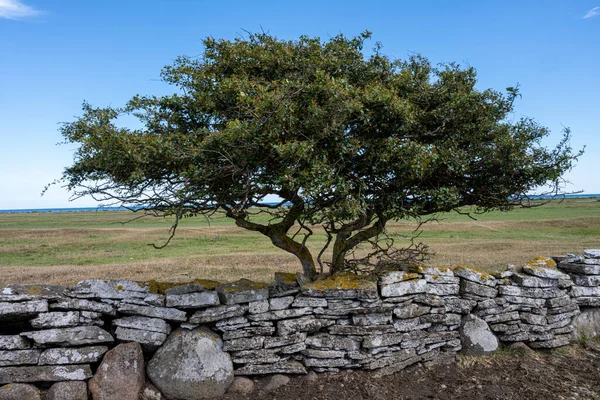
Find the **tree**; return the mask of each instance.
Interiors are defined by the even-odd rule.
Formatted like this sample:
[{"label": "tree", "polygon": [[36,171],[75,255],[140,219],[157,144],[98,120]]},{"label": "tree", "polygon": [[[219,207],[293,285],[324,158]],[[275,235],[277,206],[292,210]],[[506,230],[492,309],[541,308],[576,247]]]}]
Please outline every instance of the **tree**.
[{"label": "tree", "polygon": [[[567,129],[555,149],[544,148],[542,141],[550,132],[530,118],[510,121],[519,88],[508,88],[506,95],[494,90],[477,90],[475,69],[451,63],[434,68],[426,58],[416,55],[403,62],[383,55],[379,43],[368,57],[362,49],[370,35],[367,31],[354,39],[339,35],[327,41],[303,36],[294,41],[280,40],[264,32],[231,41],[205,38],[203,55],[197,58],[181,57],[161,71],[163,80],[179,89],[176,94],[159,97],[134,96],[124,108],[95,108],[84,102],[82,116],[60,128],[67,143],[78,143],[73,165],[65,169],[62,179],[76,197],[90,195],[101,201],[112,200],[131,208],[142,207],[144,212],[175,217],[172,235],[182,217],[198,215],[210,216],[218,212],[232,218],[238,226],[266,235],[274,245],[298,257],[306,275],[313,276],[326,251],[331,247],[330,270],[336,272],[349,265],[348,255],[362,243],[371,243],[380,263],[398,256],[383,239],[388,221],[421,218],[471,205],[476,212],[510,209],[522,203],[532,191],[547,188],[554,194],[561,192],[563,174],[568,171],[581,153],[572,152]],[[316,225],[323,227],[328,239],[317,256],[305,244]],[[141,128],[131,129],[117,126],[117,119],[125,113],[139,118]],[[268,211],[273,216],[269,223],[259,223],[254,214]],[[281,200],[277,205],[262,204],[272,194]]]}]

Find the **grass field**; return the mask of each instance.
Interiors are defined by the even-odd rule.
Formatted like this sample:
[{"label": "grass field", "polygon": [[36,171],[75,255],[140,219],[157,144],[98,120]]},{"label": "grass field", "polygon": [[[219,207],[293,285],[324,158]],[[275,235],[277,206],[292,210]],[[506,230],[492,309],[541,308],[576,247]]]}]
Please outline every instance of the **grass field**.
[{"label": "grass field", "polygon": [[[100,211],[92,212],[0,214],[0,284],[13,283],[70,283],[90,277],[144,280],[150,279],[176,281],[204,278],[225,281],[242,278],[269,281],[275,271],[301,271],[295,258],[273,247],[268,239],[258,234],[238,228],[228,219],[221,217],[211,220],[210,225],[204,218],[192,218],[184,220],[171,244],[162,250],[153,249],[148,243],[161,244],[167,238],[171,220],[165,219],[145,218],[123,224],[137,215],[129,212]],[[507,263],[519,264],[539,255],[550,255],[568,252],[580,252],[585,248],[600,247],[600,199],[586,198],[554,202],[538,208],[516,210],[506,213],[496,212],[478,216],[477,222],[456,213],[440,215],[441,221],[426,224],[420,237],[436,253],[428,264],[441,265],[468,265],[487,270],[504,268]],[[390,231],[410,233],[415,224],[401,222],[390,225]],[[308,247],[316,248],[325,235],[317,230]]]}]

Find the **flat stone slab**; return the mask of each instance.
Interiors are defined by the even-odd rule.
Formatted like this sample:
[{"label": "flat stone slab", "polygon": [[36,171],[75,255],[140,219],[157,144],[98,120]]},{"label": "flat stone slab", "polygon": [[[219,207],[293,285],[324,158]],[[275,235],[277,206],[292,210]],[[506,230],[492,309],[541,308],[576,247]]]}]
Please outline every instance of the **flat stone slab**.
[{"label": "flat stone slab", "polygon": [[59,285],[39,284],[10,284],[3,288],[1,294],[20,295],[29,295],[44,299],[57,299],[63,296],[69,292],[68,286]]},{"label": "flat stone slab", "polygon": [[541,278],[558,280],[559,279],[569,279],[569,275],[562,272],[555,267],[542,266],[536,265],[524,265],[523,268],[523,272],[527,273],[527,274]]},{"label": "flat stone slab", "polygon": [[40,356],[41,350],[15,350],[13,351],[0,351],[0,366],[30,365],[37,365]]},{"label": "flat stone slab", "polygon": [[565,271],[577,274],[584,275],[600,275],[600,265],[580,263],[569,263],[563,262],[559,264],[559,268]]},{"label": "flat stone slab", "polygon": [[67,300],[62,300],[55,303],[50,304],[50,309],[67,310],[80,310],[100,313],[104,315],[115,316],[116,312],[114,305],[89,300],[81,299],[69,299]]},{"label": "flat stone slab", "polygon": [[155,350],[163,344],[167,338],[167,334],[156,332],[146,331],[121,327],[117,327],[115,331],[115,335],[118,340],[126,342],[137,342],[145,348],[149,350]]},{"label": "flat stone slab", "polygon": [[112,280],[91,279],[77,282],[70,291],[74,294],[90,294],[97,298],[108,299],[143,298],[150,293],[150,282],[137,282],[125,280]]},{"label": "flat stone slab", "polygon": [[585,250],[584,251],[584,255],[585,257],[597,259],[600,258],[600,249],[587,249]]},{"label": "flat stone slab", "polygon": [[147,306],[143,306],[131,304],[122,304],[118,306],[118,311],[123,314],[131,314],[163,319],[173,321],[178,321],[182,322],[187,320],[186,312],[173,308],[168,308]]},{"label": "flat stone slab", "polygon": [[413,280],[403,281],[395,283],[381,285],[381,297],[400,297],[415,294],[421,293],[425,293],[427,286],[427,281],[424,279],[415,279]]},{"label": "flat stone slab", "polygon": [[227,305],[255,302],[255,301],[268,300],[269,296],[268,286],[266,284],[254,282],[246,279],[241,279],[235,282],[221,285],[216,288],[221,302]]},{"label": "flat stone slab", "polygon": [[54,328],[71,327],[79,325],[80,321],[80,315],[79,311],[67,311],[63,312],[57,311],[59,312],[51,312],[38,314],[38,316],[30,321],[31,327],[38,329]]},{"label": "flat stone slab", "polygon": [[29,341],[25,338],[19,335],[0,335],[0,350],[22,350],[29,349],[31,346]]},{"label": "flat stone slab", "polygon": [[288,336],[298,332],[316,332],[323,328],[331,326],[335,323],[335,321],[326,319],[318,319],[313,316],[306,316],[294,319],[282,320],[277,322],[277,331],[279,336]]},{"label": "flat stone slab", "polygon": [[377,283],[373,280],[350,273],[339,273],[330,276],[324,279],[302,284],[301,287],[301,292],[304,296],[313,297],[323,297],[329,299],[378,299]]},{"label": "flat stone slab", "polygon": [[382,275],[379,279],[379,283],[382,285],[386,285],[399,282],[417,279],[421,278],[420,273],[413,273],[405,271],[391,271]]},{"label": "flat stone slab", "polygon": [[78,327],[25,332],[20,334],[32,340],[37,344],[40,345],[77,346],[101,343],[109,343],[114,341],[113,337],[106,331],[96,326],[83,326]]},{"label": "flat stone slab", "polygon": [[248,308],[247,306],[240,306],[242,305],[237,305],[221,306],[208,308],[201,311],[197,311],[190,317],[188,322],[193,324],[197,324],[213,322],[244,315]]},{"label": "flat stone slab", "polygon": [[48,312],[48,300],[36,300],[21,302],[4,302],[0,303],[0,320],[15,319],[25,319],[29,317],[35,316],[39,313]]},{"label": "flat stone slab", "polygon": [[108,350],[108,346],[86,346],[88,347],[72,348],[58,348],[45,350],[40,356],[39,361],[39,365],[54,365],[81,364],[94,363],[99,361]]},{"label": "flat stone slab", "polygon": [[15,367],[0,367],[0,384],[15,383],[40,382],[75,381],[79,381],[88,379],[92,377],[92,373],[89,365],[67,365],[65,366],[37,366]]},{"label": "flat stone slab", "polygon": [[466,280],[479,284],[492,287],[495,287],[497,283],[495,277],[487,273],[480,271],[467,267],[458,267],[454,269],[454,275]]},{"label": "flat stone slab", "polygon": [[113,325],[116,326],[126,328],[135,329],[153,332],[163,333],[168,335],[171,331],[171,327],[164,320],[156,318],[143,317],[139,316],[132,316],[113,320]]},{"label": "flat stone slab", "polygon": [[280,374],[306,374],[307,372],[304,366],[299,362],[291,360],[283,361],[270,364],[247,365],[234,371],[235,376],[248,375]]},{"label": "flat stone slab", "polygon": [[166,307],[177,307],[185,309],[190,308],[200,308],[219,305],[220,303],[218,294],[214,291],[207,291],[203,292],[199,292],[182,294],[166,294]]}]

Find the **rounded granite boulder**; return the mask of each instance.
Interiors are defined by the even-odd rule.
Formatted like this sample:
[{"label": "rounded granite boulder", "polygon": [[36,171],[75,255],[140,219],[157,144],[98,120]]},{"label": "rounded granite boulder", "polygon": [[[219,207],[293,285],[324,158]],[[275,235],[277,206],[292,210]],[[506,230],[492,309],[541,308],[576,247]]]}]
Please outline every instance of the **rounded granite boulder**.
[{"label": "rounded granite boulder", "polygon": [[147,365],[147,376],[157,388],[168,398],[174,400],[187,400],[211,398],[222,396],[233,381],[233,365],[229,355],[222,350],[223,342],[219,336],[207,328],[202,327],[191,330],[180,329],[173,332]]}]

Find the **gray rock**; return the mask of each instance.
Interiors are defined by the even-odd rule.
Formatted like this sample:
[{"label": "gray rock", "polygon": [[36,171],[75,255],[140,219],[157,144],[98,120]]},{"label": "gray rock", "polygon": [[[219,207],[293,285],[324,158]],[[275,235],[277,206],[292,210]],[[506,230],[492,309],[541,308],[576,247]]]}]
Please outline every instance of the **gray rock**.
[{"label": "gray rock", "polygon": [[472,300],[457,298],[450,298],[446,299],[444,307],[447,313],[453,313],[466,314],[470,313],[473,308],[477,305],[477,302]]},{"label": "gray rock", "polygon": [[244,315],[248,308],[240,305],[231,305],[227,306],[220,306],[206,309],[195,313],[190,317],[188,322],[194,324],[198,324],[214,322],[224,319],[240,316]]},{"label": "gray rock", "polygon": [[77,381],[72,381],[70,382],[58,382],[52,385],[48,391],[46,395],[45,400],[88,400],[88,396],[87,385],[85,382]]},{"label": "gray rock", "polygon": [[583,307],[600,307],[600,297],[579,297],[575,299],[577,303],[577,304]]},{"label": "gray rock", "polygon": [[377,283],[373,279],[350,273],[336,273],[323,279],[312,282],[303,282],[301,285],[301,292],[304,296],[313,297],[321,297],[329,299],[378,299]]},{"label": "gray rock", "polygon": [[571,276],[574,284],[580,286],[586,286],[593,287],[600,286],[600,276],[596,275],[578,275],[572,274]]},{"label": "gray rock", "polygon": [[286,360],[271,364],[254,365],[250,364],[243,367],[235,371],[235,376],[253,375],[276,374],[292,374],[296,375],[301,374],[306,374],[307,372],[304,366],[298,362],[293,360]]},{"label": "gray rock", "polygon": [[474,315],[470,314],[463,318],[460,328],[460,336],[463,349],[462,351],[467,354],[478,355],[491,353],[497,350],[499,344],[498,339],[491,331],[487,323],[483,320]]},{"label": "gray rock", "polygon": [[396,320],[394,323],[394,328],[399,332],[405,332],[429,328],[431,325],[431,323],[422,321],[420,318],[411,318],[413,319],[408,319]]},{"label": "gray rock", "polygon": [[90,279],[76,283],[71,290],[72,294],[89,294],[96,298],[109,299],[143,298],[148,294],[150,294],[150,282],[136,282],[125,280],[112,280]]},{"label": "gray rock", "polygon": [[396,317],[401,319],[405,319],[414,318],[428,313],[431,309],[431,307],[418,304],[414,303],[410,303],[408,304],[404,304],[394,309],[393,312]]},{"label": "gray rock", "polygon": [[396,332],[395,327],[390,325],[374,326],[365,326],[339,325],[334,325],[329,328],[329,333],[335,335],[353,335],[360,336],[376,334],[383,334]]},{"label": "gray rock", "polygon": [[382,274],[379,280],[380,285],[387,285],[396,283],[401,282],[413,280],[421,278],[421,275],[417,273],[413,273],[405,271],[390,271]]},{"label": "gray rock", "polygon": [[450,276],[438,275],[424,274],[423,277],[427,282],[427,283],[434,284],[451,284],[458,285],[460,281],[460,277]]},{"label": "gray rock", "polygon": [[293,303],[295,298],[292,296],[287,296],[283,297],[271,298],[269,301],[271,311],[282,310],[287,309]]},{"label": "gray rock", "polygon": [[225,341],[223,347],[223,351],[238,351],[245,350],[258,349],[262,348],[265,337],[257,336],[254,337],[242,338]]},{"label": "gray rock", "polygon": [[459,284],[438,284],[428,283],[426,289],[426,293],[429,294],[441,296],[451,296],[458,295],[460,289]]},{"label": "gray rock", "polygon": [[534,349],[538,349],[542,348],[546,349],[560,347],[570,344],[572,339],[570,335],[564,335],[560,336],[555,336],[553,339],[534,341],[527,344]]},{"label": "gray rock", "polygon": [[310,358],[320,358],[325,359],[340,358],[344,358],[346,354],[346,351],[334,350],[325,350],[311,349],[307,349],[303,351],[302,350],[302,354]]},{"label": "gray rock", "polygon": [[[348,337],[339,336],[326,334],[318,334],[307,337],[305,341],[307,345],[313,348],[321,348],[339,350],[355,351],[360,349],[361,344],[360,341],[352,339]],[[269,338],[265,339],[268,340]]]},{"label": "gray rock", "polygon": [[597,337],[600,332],[600,309],[594,308],[582,308],[580,314],[573,319],[572,324],[574,328],[574,340],[588,340]]},{"label": "gray rock", "polygon": [[287,336],[297,332],[317,332],[323,328],[328,327],[334,324],[334,321],[322,319],[318,319],[313,316],[307,316],[299,318],[287,320],[277,321],[277,329],[278,335],[283,336]]},{"label": "gray rock", "polygon": [[50,304],[50,309],[67,310],[81,310],[102,313],[100,314],[111,316],[116,316],[116,311],[113,305],[104,303],[82,299],[69,299],[67,300],[62,300],[55,303]]},{"label": "gray rock", "polygon": [[228,340],[246,337],[257,336],[268,336],[272,335],[275,331],[275,327],[265,327],[259,326],[257,327],[250,327],[238,329],[231,331],[227,331],[223,332],[223,340]]},{"label": "gray rock", "polygon": [[41,352],[40,350],[16,350],[12,351],[0,351],[0,366],[32,365],[38,364],[39,357]]},{"label": "gray rock", "polygon": [[252,314],[248,315],[248,319],[252,321],[264,321],[285,319],[289,318],[293,318],[309,314],[314,310],[311,308],[307,307],[305,308],[299,308],[287,309],[276,311],[272,311],[264,313],[258,314]]},{"label": "gray rock", "polygon": [[39,389],[32,385],[28,384],[23,384],[18,383],[14,384],[10,384],[0,387],[0,400],[42,400],[41,393]]},{"label": "gray rock", "polygon": [[171,333],[171,327],[164,320],[156,318],[143,317],[139,316],[130,316],[132,317],[127,317],[113,320],[113,325],[116,326],[126,328],[135,329],[153,332],[163,333],[167,335]]},{"label": "gray rock", "polygon": [[508,303],[512,304],[516,304],[523,305],[531,307],[544,307],[547,302],[546,299],[541,299],[528,297],[524,297],[509,295],[503,295],[502,299],[505,299]]},{"label": "gray rock", "polygon": [[566,290],[561,290],[557,288],[531,288],[516,286],[500,286],[499,291],[500,295],[508,295],[524,297],[528,297],[542,299],[546,299],[558,297],[562,297],[566,294]]},{"label": "gray rock", "polygon": [[584,256],[589,258],[596,259],[600,258],[600,249],[587,249],[583,251],[584,255]]},{"label": "gray rock", "polygon": [[323,298],[305,297],[296,297],[292,304],[292,307],[296,307],[300,308],[305,307],[327,307],[328,303],[327,299]]},{"label": "gray rock", "polygon": [[531,276],[519,273],[513,273],[512,280],[516,283],[521,286],[537,288],[558,287],[558,280],[545,278],[535,277],[537,276]]},{"label": "gray rock", "polygon": [[268,392],[275,390],[281,387],[286,385],[290,382],[290,378],[287,376],[279,374],[278,374],[271,376],[268,381],[262,389],[263,391]]},{"label": "gray rock", "polygon": [[329,368],[344,367],[348,367],[353,364],[355,364],[355,362],[351,360],[343,358],[328,359],[312,358],[304,358],[304,364],[306,367],[319,368]]},{"label": "gray rock", "polygon": [[[395,366],[402,365],[404,369],[404,367],[414,363],[420,361],[420,358],[416,357],[415,350],[412,348],[408,349],[404,349],[391,353],[389,356],[380,358],[370,362],[363,367],[370,370],[383,368],[391,366]],[[408,360],[410,360],[408,365],[403,363]]]},{"label": "gray rock", "polygon": [[498,290],[493,287],[486,285],[479,284],[469,280],[461,280],[460,287],[460,294],[469,293],[484,298],[495,298],[498,294]]},{"label": "gray rock", "polygon": [[269,294],[267,285],[250,281],[246,279],[242,279],[236,282],[224,284],[216,288],[222,303],[229,305],[243,303],[248,303],[263,300],[268,300]]},{"label": "gray rock", "polygon": [[172,308],[167,308],[146,306],[142,306],[130,304],[122,304],[118,306],[118,311],[123,314],[137,315],[149,317],[162,319],[172,321],[187,321],[186,312],[176,309]]},{"label": "gray rock", "polygon": [[140,400],[166,400],[166,399],[158,389],[153,385],[149,382],[145,382],[144,386],[140,395]]},{"label": "gray rock", "polygon": [[159,348],[164,343],[167,338],[167,335],[163,333],[119,327],[115,330],[115,335],[118,340],[124,342],[135,342],[140,344],[146,350],[153,351]]},{"label": "gray rock", "polygon": [[232,359],[233,363],[238,364],[259,364],[274,363],[280,361],[281,357],[277,354],[277,350],[271,349],[260,349],[256,350],[248,350],[233,352],[232,355]]},{"label": "gray rock", "polygon": [[258,301],[252,302],[248,304],[248,309],[249,313],[254,314],[264,313],[269,311],[269,301],[267,300],[262,300]]},{"label": "gray rock", "polygon": [[306,333],[298,333],[286,336],[265,337],[263,344],[265,349],[287,346],[294,344],[301,343],[305,341],[307,337]]},{"label": "gray rock", "polygon": [[497,283],[495,277],[487,273],[466,267],[457,267],[454,271],[454,275],[459,277],[465,280],[478,284],[491,287],[495,287]]},{"label": "gray rock", "polygon": [[42,299],[53,300],[61,297],[68,293],[68,287],[60,285],[38,284],[10,284],[2,289],[2,294],[21,295],[32,295]]},{"label": "gray rock", "polygon": [[37,344],[40,345],[77,346],[101,343],[109,343],[114,341],[113,337],[106,331],[96,326],[82,326],[84,327],[63,328],[38,331],[24,332],[20,334],[32,340]]},{"label": "gray rock", "polygon": [[391,313],[373,313],[371,314],[361,314],[353,315],[352,318],[353,324],[358,326],[379,325],[392,324],[392,317]]},{"label": "gray rock", "polygon": [[126,343],[117,346],[106,353],[96,373],[88,383],[89,390],[94,400],[138,400],[145,381],[144,364],[144,357],[140,345],[136,343]]},{"label": "gray rock", "polygon": [[77,364],[97,363],[108,350],[108,347],[104,346],[87,346],[89,347],[71,348],[58,348],[45,350],[39,357],[39,365],[54,365]]},{"label": "gray rock", "polygon": [[414,294],[421,293],[425,293],[427,287],[427,283],[425,279],[416,279],[412,280],[404,281],[398,283],[384,284],[381,287],[381,296],[386,297],[399,297]]},{"label": "gray rock", "polygon": [[220,304],[218,294],[214,291],[204,291],[206,292],[201,292],[182,294],[166,294],[166,307],[178,307],[183,309],[194,308],[200,308],[218,305]]},{"label": "gray rock", "polygon": [[33,300],[29,301],[15,303],[11,302],[4,302],[0,303],[0,320],[19,319],[25,319],[36,315],[48,311],[48,300]]},{"label": "gray rock", "polygon": [[420,294],[416,296],[415,296],[413,300],[416,303],[423,304],[434,307],[442,307],[445,305],[445,301],[443,297],[435,295],[427,294]]},{"label": "gray rock", "polygon": [[600,297],[600,286],[596,287],[576,286],[571,287],[571,291],[570,295],[573,297]]},{"label": "gray rock", "polygon": [[235,377],[232,383],[228,388],[227,393],[230,393],[244,395],[252,393],[254,390],[254,383],[251,379],[244,377]]},{"label": "gray rock", "polygon": [[29,349],[31,346],[27,339],[19,335],[0,335],[0,350],[22,350]]},{"label": "gray rock", "polygon": [[33,366],[11,367],[0,367],[0,384],[12,383],[35,382],[46,382],[69,381],[73,380],[76,381],[89,379],[92,375],[89,365],[67,365],[63,366]]},{"label": "gray rock", "polygon": [[572,273],[582,275],[600,275],[600,265],[593,264],[577,263],[571,263],[561,262],[558,267],[563,270]]},{"label": "gray rock", "polygon": [[558,280],[561,279],[569,279],[569,275],[568,275],[553,267],[547,267],[536,265],[527,265],[523,266],[523,272],[524,272],[530,275],[536,276],[542,278]]},{"label": "gray rock", "polygon": [[172,400],[188,400],[203,398],[210,398],[222,396],[233,380],[233,366],[228,354],[223,352],[221,339],[213,332],[206,328],[199,328],[194,330],[178,330],[172,333],[164,344],[156,353],[148,365],[147,372],[152,383],[168,398]]},{"label": "gray rock", "polygon": [[77,326],[80,321],[80,313],[77,311],[67,311],[65,312],[51,312],[38,314],[38,316],[30,321],[31,326],[36,329],[55,328],[70,327]]}]

